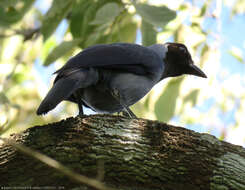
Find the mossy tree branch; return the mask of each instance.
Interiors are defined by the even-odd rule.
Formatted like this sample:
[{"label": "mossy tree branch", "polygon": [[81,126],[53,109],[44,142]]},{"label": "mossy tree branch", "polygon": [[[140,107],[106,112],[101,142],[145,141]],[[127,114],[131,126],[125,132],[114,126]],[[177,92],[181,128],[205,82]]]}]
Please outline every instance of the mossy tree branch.
[{"label": "mossy tree branch", "polygon": [[[163,123],[141,119],[131,119],[119,116],[103,115],[88,116],[72,118],[44,126],[37,126],[30,129],[21,134],[12,136],[16,141],[36,150],[51,157],[79,173],[92,178],[98,178],[103,181],[106,185],[120,189],[156,189],[173,190],[196,189],[206,190],[210,189],[225,190],[231,189],[238,190],[245,189],[245,149],[219,140],[211,135],[198,133],[184,128],[172,126]],[[3,186],[60,186],[70,189],[76,187],[86,188],[69,179],[60,173],[40,162],[17,151],[11,146],[3,143],[0,147],[0,184]]]}]

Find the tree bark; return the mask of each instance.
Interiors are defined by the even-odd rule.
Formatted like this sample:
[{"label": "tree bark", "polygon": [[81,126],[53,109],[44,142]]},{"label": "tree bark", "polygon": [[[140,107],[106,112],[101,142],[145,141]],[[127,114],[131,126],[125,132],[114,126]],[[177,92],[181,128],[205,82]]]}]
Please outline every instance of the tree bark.
[{"label": "tree bark", "polygon": [[[36,126],[27,130],[21,134],[12,136],[16,141],[45,154],[51,157],[79,173],[92,178],[104,175],[102,181],[108,186],[123,190],[148,189],[173,190],[241,190],[245,189],[245,149],[241,147],[220,140],[208,134],[202,134],[180,127],[171,126],[157,121],[153,121],[142,119],[130,119],[125,117],[108,115],[95,115],[89,116],[71,118],[55,123],[42,126]],[[79,185],[62,174],[40,162],[15,150],[14,148],[6,144],[0,145],[0,187],[47,187],[55,189],[71,189],[78,186],[82,189],[91,189],[88,187]]]}]

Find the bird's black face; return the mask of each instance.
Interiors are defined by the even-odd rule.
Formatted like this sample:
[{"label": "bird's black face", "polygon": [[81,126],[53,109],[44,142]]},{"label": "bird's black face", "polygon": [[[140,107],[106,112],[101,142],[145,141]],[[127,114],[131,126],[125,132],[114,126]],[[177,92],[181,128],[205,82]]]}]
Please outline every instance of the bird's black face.
[{"label": "bird's black face", "polygon": [[167,46],[168,50],[166,54],[165,60],[164,60],[166,64],[166,67],[162,78],[169,77],[179,76],[183,74],[188,74],[197,76],[205,78],[207,78],[207,77],[204,72],[199,69],[198,67],[193,64],[193,61],[190,54],[185,45],[178,43],[166,43],[165,45]]}]

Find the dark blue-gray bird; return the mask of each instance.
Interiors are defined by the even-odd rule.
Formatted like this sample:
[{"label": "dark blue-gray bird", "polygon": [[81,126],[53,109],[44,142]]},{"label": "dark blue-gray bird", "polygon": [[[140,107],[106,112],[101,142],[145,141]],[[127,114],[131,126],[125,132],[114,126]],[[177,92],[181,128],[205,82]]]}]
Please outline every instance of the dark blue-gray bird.
[{"label": "dark blue-gray bird", "polygon": [[156,84],[165,78],[179,76],[183,74],[188,74],[206,78],[206,75],[198,67],[194,65],[190,54],[185,45],[178,43],[168,43],[162,44],[157,44],[146,47],[140,45],[127,43],[100,44],[85,49],[72,58],[60,69],[55,72],[56,76],[53,86],[41,103],[37,111],[37,115],[45,114],[56,107],[62,100],[67,100],[78,104],[79,111],[79,115],[83,115],[83,106],[91,108],[94,112],[107,113],[121,112],[131,117],[136,117],[129,108],[147,94],[152,88]]}]

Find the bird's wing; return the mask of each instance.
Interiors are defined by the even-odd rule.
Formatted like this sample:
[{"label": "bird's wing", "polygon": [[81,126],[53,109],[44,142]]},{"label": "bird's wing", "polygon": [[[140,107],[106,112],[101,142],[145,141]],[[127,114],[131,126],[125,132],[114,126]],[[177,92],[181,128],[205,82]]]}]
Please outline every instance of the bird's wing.
[{"label": "bird's wing", "polygon": [[55,72],[56,73],[62,76],[64,74],[66,75],[67,71],[80,68],[88,68],[92,67],[97,68],[123,71],[137,74],[142,75],[149,73],[153,73],[157,71],[162,67],[160,58],[155,52],[148,48],[138,45],[134,44],[122,43],[117,43],[113,44],[103,44],[94,46],[86,49],[75,56],[68,61],[62,68]]},{"label": "bird's wing", "polygon": [[78,89],[80,88],[84,88],[93,84],[97,82],[98,78],[98,74],[97,73],[94,69],[90,68],[91,69],[85,69],[73,70],[73,72],[69,74],[68,74],[64,77],[60,77],[58,81],[57,79],[56,81],[44,99],[41,103],[37,111],[38,115],[47,113],[49,111],[55,108],[61,101],[66,100]]}]

